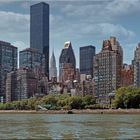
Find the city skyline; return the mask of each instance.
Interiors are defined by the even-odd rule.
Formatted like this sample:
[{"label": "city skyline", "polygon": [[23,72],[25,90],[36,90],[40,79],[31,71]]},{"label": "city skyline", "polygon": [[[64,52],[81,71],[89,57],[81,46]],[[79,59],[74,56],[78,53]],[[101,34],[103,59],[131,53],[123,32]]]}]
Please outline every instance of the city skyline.
[{"label": "city skyline", "polygon": [[[100,50],[101,52],[102,40],[106,39],[110,36],[115,36],[119,41],[124,51],[124,62],[130,64],[132,59],[134,58],[134,51],[140,39],[139,40],[138,34],[140,33],[140,29],[138,26],[140,22],[138,14],[140,10],[139,8],[140,0],[136,0],[130,1],[129,0],[119,1],[114,0],[112,1],[109,0],[105,1],[75,1],[77,2],[71,1],[68,2],[64,1],[49,1],[43,0],[50,5],[50,55],[54,47],[54,51],[57,61],[61,51],[63,47],[65,42],[69,40],[72,42],[74,51],[77,59],[76,64],[79,68],[79,47],[86,45],[95,45],[97,54]],[[14,45],[18,47],[20,51],[26,48],[30,47],[30,39],[29,35],[30,27],[29,29],[30,23],[30,6],[42,1],[38,0],[30,1],[21,1],[19,0],[5,1],[4,0],[0,2],[0,18],[4,20],[0,21],[1,36],[0,39],[9,42]],[[58,66],[58,60],[57,62],[57,68]],[[125,5],[125,8],[122,6]]]}]

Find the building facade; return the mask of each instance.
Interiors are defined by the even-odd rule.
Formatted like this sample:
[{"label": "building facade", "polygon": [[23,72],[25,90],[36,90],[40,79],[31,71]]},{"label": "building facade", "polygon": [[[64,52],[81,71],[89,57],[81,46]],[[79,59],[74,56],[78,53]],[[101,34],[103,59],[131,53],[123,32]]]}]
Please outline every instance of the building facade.
[{"label": "building facade", "polygon": [[95,47],[90,45],[91,46],[80,47],[80,74],[81,74],[91,75],[93,78],[93,67],[94,63],[93,65],[93,59],[95,55]]},{"label": "building facade", "polygon": [[48,94],[48,78],[46,76],[42,76],[41,79],[36,78],[35,72],[30,69],[26,68],[22,68],[24,69],[19,69],[15,71],[8,73],[6,81],[6,102],[10,102],[13,101],[27,99],[36,96],[43,96]]},{"label": "building facade", "polygon": [[132,65],[130,65],[124,64],[121,71],[121,87],[125,87],[133,85],[134,77],[134,73]]},{"label": "building facade", "polygon": [[32,48],[29,48],[25,49],[19,52],[19,65],[20,69],[27,68],[31,70],[35,73],[36,77],[38,78],[43,75],[44,75],[45,71],[44,70],[45,65],[44,64],[45,58],[43,54],[43,53],[40,52],[36,49]]},{"label": "building facade", "polygon": [[2,99],[2,101],[4,100],[5,102],[6,94],[6,79],[7,73],[11,72],[12,71],[17,69],[17,47],[14,46],[7,42],[1,41],[0,42],[0,102]]},{"label": "building facade", "polygon": [[9,73],[8,73],[6,81],[6,102],[14,101],[19,100],[27,99],[31,97],[36,96],[34,95],[38,92],[37,89],[38,80],[39,79],[35,78],[35,75],[33,71],[25,68],[23,69],[19,69],[15,71],[13,71]]},{"label": "building facade", "polygon": [[45,72],[46,76],[50,77],[49,76],[49,5],[43,2],[40,3],[36,4],[35,4],[31,6],[30,11],[30,17],[31,15],[30,24],[30,46],[31,48],[35,48],[39,50],[39,51],[45,55]]},{"label": "building facade", "polygon": [[18,100],[17,84],[17,72],[15,71],[13,71],[7,74],[6,83],[6,102],[10,102],[13,101]]},{"label": "building facade", "polygon": [[50,77],[49,75],[50,79],[50,80],[56,78],[57,78],[57,72],[56,61],[55,57],[54,52],[53,50],[52,55],[50,61],[50,72],[49,73]]},{"label": "building facade", "polygon": [[94,67],[94,90],[95,96],[97,96],[103,104],[108,102],[108,94],[112,92],[121,86],[121,73],[122,63],[122,59],[121,55],[122,55],[119,50],[113,50],[110,40],[106,40],[104,41],[103,42],[103,46],[101,52],[100,52],[95,56],[94,61],[95,66]]},{"label": "building facade", "polygon": [[75,80],[76,76],[75,70],[72,64],[70,63],[63,63],[61,66],[62,70],[61,68],[60,82],[62,82],[62,83],[68,80],[73,81]]},{"label": "building facade", "polygon": [[134,54],[133,66],[134,70],[134,86],[139,87],[140,87],[140,43],[138,43],[138,46],[137,46],[135,51]]},{"label": "building facade", "polygon": [[25,68],[26,69],[19,69],[17,72],[17,94],[18,100],[27,99],[31,97],[35,96],[35,95],[37,92],[37,78],[36,80],[35,75],[33,71]]},{"label": "building facade", "polygon": [[[69,41],[67,42],[65,42],[64,47],[61,52],[59,60],[59,78],[60,82],[65,82],[65,81],[70,79],[73,80],[74,80],[75,73],[76,69],[76,62],[74,52],[72,48],[71,42]],[[72,75],[70,77],[66,76],[68,75]]]},{"label": "building facade", "polygon": [[91,95],[93,96],[94,94],[94,81],[93,83],[92,79],[86,79],[85,81],[81,82],[82,94],[82,96]]}]

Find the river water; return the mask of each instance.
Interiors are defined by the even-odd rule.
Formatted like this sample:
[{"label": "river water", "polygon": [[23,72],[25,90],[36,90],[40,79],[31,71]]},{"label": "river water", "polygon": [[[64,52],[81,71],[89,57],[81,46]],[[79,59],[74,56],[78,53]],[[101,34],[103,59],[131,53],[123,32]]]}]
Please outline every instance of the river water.
[{"label": "river water", "polygon": [[120,115],[100,114],[0,114],[0,139],[59,139],[74,139],[81,140],[108,139],[139,139],[140,137],[140,115],[126,115],[118,114]]}]

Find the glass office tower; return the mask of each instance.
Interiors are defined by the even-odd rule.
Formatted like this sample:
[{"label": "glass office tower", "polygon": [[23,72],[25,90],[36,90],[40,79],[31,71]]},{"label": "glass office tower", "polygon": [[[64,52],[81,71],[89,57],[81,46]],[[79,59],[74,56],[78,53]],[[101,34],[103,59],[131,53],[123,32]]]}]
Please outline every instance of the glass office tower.
[{"label": "glass office tower", "polygon": [[93,59],[95,55],[95,47],[91,45],[88,46],[80,47],[80,74],[82,74],[91,75],[93,78],[93,67],[94,63],[93,65]]},{"label": "glass office tower", "polygon": [[8,73],[17,69],[17,47],[14,46],[7,42],[1,41],[0,42],[0,102],[4,102],[5,101],[6,91],[6,81],[7,73]]},{"label": "glass office tower", "polygon": [[31,6],[30,11],[31,18],[30,21],[30,46],[31,48],[35,48],[39,50],[39,51],[45,55],[45,73],[48,77],[49,75],[49,5],[43,2],[39,3],[38,3]]}]

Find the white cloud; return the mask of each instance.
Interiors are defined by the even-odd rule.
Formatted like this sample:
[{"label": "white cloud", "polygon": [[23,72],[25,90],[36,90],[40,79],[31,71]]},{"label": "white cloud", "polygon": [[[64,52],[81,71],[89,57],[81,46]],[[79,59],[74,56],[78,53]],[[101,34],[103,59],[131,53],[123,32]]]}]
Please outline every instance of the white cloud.
[{"label": "white cloud", "polygon": [[107,7],[106,5],[106,9],[108,12],[108,14],[115,16],[121,16],[125,15],[136,14],[137,12],[137,15],[139,10],[140,12],[139,4],[140,6],[140,0],[113,0],[112,2],[108,3]]},{"label": "white cloud", "polygon": [[70,2],[67,4],[60,6],[59,4],[60,10],[65,17],[67,19],[71,18],[76,20],[85,21],[89,21],[93,23],[104,22],[108,22],[115,21],[120,17],[128,15],[138,15],[140,11],[139,4],[140,6],[140,0],[108,0],[104,1],[87,1],[87,3],[83,2],[82,1],[78,3],[74,2]]},{"label": "white cloud", "polygon": [[29,26],[30,20],[29,15],[27,15],[11,12],[0,11],[0,29],[1,33],[0,40],[4,40],[8,42],[16,42],[17,40],[21,42],[23,42],[27,44],[29,44]]},{"label": "white cloud", "polygon": [[11,32],[14,31],[16,32],[16,30],[19,32],[25,32],[29,30],[29,19],[30,21],[29,15],[20,14],[18,13],[10,12],[0,11],[0,20],[1,18],[0,23],[0,30]]},{"label": "white cloud", "polygon": [[133,31],[129,30],[122,26],[118,24],[104,23],[91,24],[89,23],[73,24],[69,23],[71,24],[66,24],[58,29],[57,28],[52,31],[55,32],[54,37],[58,38],[60,36],[66,37],[68,38],[83,39],[87,37],[92,37],[94,36],[98,38],[100,37],[103,38],[112,35],[116,36],[125,40],[130,40],[134,38],[135,37],[135,33]]},{"label": "white cloud", "polygon": [[121,38],[122,37],[126,40],[128,40],[134,37],[135,35],[135,33],[133,31],[129,30],[128,30],[124,27],[120,25],[116,24],[117,25],[113,24],[107,23],[102,23],[97,25],[99,26],[97,27],[101,28],[102,32],[102,34],[108,35],[108,36],[113,34],[113,35],[117,36]]}]

